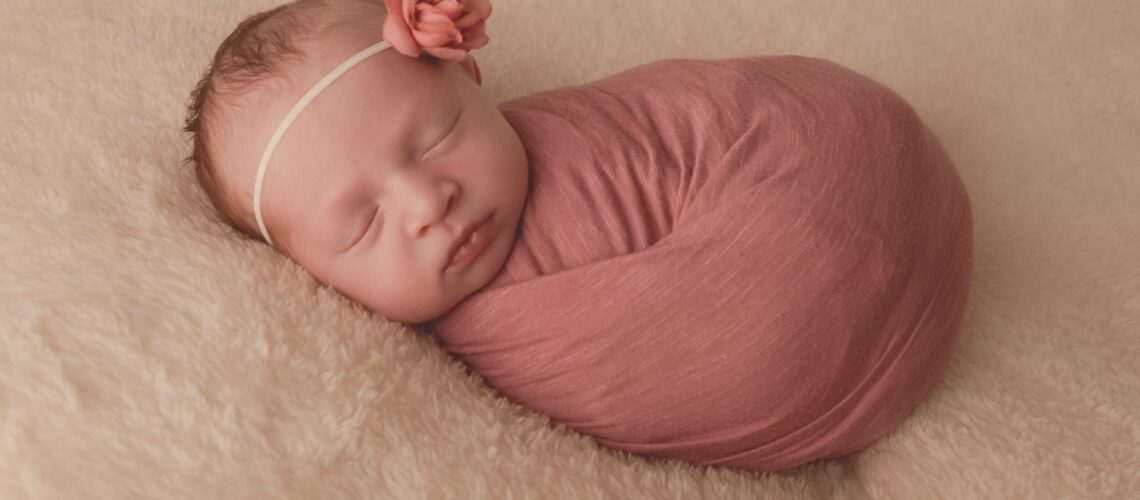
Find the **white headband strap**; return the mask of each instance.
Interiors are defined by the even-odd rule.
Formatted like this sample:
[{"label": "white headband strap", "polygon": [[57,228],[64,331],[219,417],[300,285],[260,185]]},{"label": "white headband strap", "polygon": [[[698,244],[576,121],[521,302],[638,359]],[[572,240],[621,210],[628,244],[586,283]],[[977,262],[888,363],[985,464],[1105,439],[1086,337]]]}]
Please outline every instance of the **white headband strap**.
[{"label": "white headband strap", "polygon": [[386,41],[382,41],[363,50],[342,63],[314,85],[300,100],[285,117],[270,140],[260,160],[254,188],[253,201],[254,214],[265,242],[272,246],[273,244],[261,213],[261,193],[266,167],[279,141],[297,117],[312,100],[334,81],[353,67],[365,59],[390,47]]}]

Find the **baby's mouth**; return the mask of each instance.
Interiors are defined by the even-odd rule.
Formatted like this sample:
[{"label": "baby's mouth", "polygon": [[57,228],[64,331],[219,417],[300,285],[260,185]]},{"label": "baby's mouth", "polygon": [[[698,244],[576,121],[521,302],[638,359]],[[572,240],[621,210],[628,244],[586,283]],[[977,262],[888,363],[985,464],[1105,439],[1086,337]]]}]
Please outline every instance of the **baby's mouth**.
[{"label": "baby's mouth", "polygon": [[494,233],[493,217],[489,216],[475,227],[452,253],[452,256],[445,269],[460,268],[464,267],[477,258],[487,246]]}]

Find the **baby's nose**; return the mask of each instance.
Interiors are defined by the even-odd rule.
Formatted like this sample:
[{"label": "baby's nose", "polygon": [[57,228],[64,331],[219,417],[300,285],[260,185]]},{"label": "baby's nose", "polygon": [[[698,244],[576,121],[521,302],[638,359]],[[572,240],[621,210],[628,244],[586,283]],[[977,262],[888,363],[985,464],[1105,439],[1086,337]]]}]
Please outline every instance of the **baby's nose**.
[{"label": "baby's nose", "polygon": [[459,184],[453,180],[426,169],[401,169],[392,174],[389,197],[389,209],[395,211],[406,234],[412,237],[422,237],[434,225],[447,216],[460,192]]}]

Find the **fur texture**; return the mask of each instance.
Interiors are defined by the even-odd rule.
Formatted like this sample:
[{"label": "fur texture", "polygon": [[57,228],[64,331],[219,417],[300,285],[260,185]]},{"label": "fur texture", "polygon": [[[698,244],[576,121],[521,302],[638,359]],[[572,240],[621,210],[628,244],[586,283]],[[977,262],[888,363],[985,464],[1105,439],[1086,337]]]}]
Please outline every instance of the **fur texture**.
[{"label": "fur texture", "polygon": [[497,0],[487,28],[491,43],[477,52],[486,90],[498,101],[548,88],[585,82],[653,59],[793,53],[831,59],[887,84],[912,103],[957,163],[971,198],[975,219],[975,269],[965,328],[944,380],[896,433],[860,454],[766,476],[617,454],[492,394],[429,336],[377,317],[327,289],[265,245],[239,240],[212,215],[188,168],[179,165],[189,147],[179,130],[188,94],[220,40],[245,16],[278,4],[272,1],[75,0],[0,1],[0,467],[0,498],[739,498],[771,495],[790,498],[1123,498],[1140,490],[1140,198],[1140,32],[1128,28],[1140,10],[1130,1],[1017,3],[972,1],[916,4],[899,0],[833,1],[665,0],[654,2],[537,2]]}]

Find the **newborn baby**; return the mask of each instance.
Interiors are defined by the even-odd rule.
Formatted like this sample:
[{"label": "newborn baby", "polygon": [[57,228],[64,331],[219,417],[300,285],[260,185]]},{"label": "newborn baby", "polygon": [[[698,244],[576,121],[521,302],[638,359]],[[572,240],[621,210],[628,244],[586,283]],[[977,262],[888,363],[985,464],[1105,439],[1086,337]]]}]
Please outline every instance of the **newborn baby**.
[{"label": "newborn baby", "polygon": [[902,98],[872,80],[825,60],[797,57],[656,61],[583,85],[546,91],[494,106],[480,91],[481,74],[470,55],[430,45],[431,35],[413,29],[416,21],[450,16],[468,41],[483,38],[457,1],[449,14],[410,0],[389,2],[393,15],[372,4],[301,2],[247,20],[222,44],[211,70],[195,90],[190,121],[199,179],[221,216],[246,235],[271,244],[321,281],[386,318],[426,327],[496,391],[610,447],[645,455],[765,472],[862,450],[895,428],[936,382],[948,362],[965,307],[971,262],[971,215],[965,191],[942,147]]},{"label": "newborn baby", "polygon": [[[527,161],[518,137],[492,102],[480,91],[477,67],[408,56],[387,49],[363,61],[321,93],[298,117],[280,142],[264,174],[260,204],[268,234],[276,248],[309,271],[316,279],[392,320],[417,324],[439,316],[494,277],[509,254],[527,190]],[[224,218],[245,234],[261,239],[254,217],[253,196],[259,159],[284,116],[315,82],[351,56],[379,41],[384,9],[360,2],[301,2],[251,19],[238,28],[220,49],[212,78],[204,79],[197,92],[196,117],[188,128],[195,129],[199,179]],[[289,32],[290,50],[271,46],[272,33]],[[253,60],[253,46],[258,46],[270,62]]]}]

